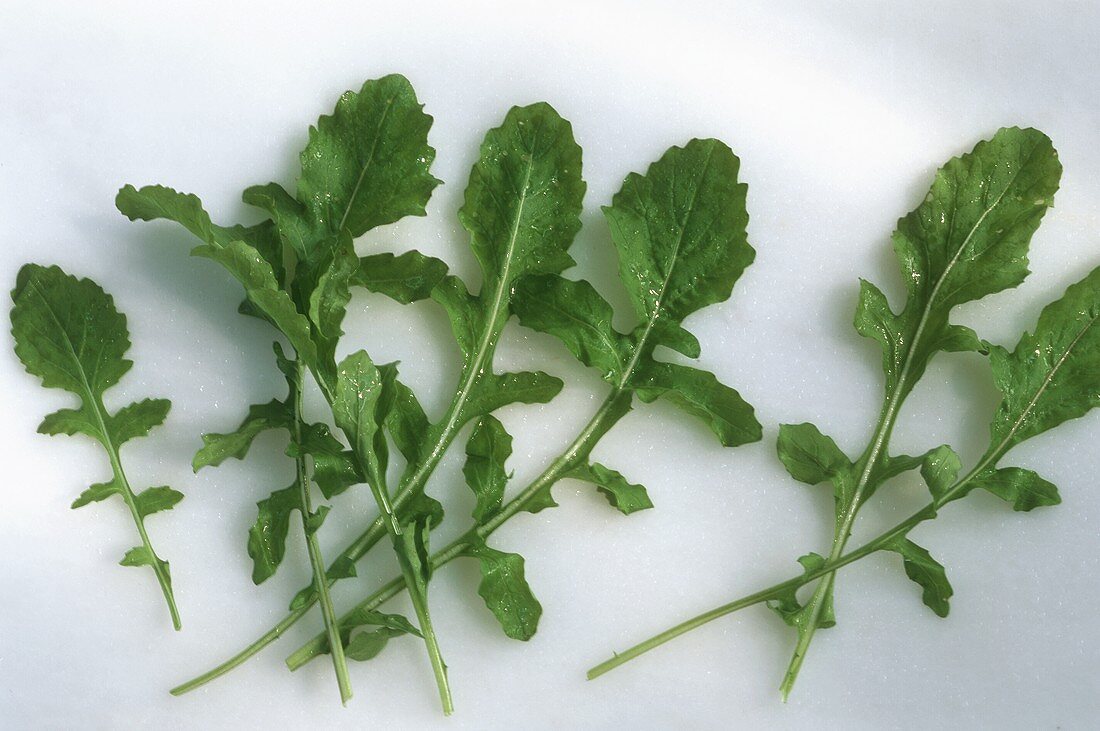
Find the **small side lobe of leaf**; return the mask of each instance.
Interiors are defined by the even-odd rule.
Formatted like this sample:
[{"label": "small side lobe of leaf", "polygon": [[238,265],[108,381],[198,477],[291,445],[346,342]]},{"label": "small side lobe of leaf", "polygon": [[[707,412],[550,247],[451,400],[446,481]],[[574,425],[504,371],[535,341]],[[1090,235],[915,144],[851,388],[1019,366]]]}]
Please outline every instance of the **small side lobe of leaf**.
[{"label": "small side lobe of leaf", "polygon": [[524,561],[522,556],[493,549],[483,543],[470,549],[470,554],[478,560],[481,570],[482,578],[478,591],[508,637],[524,641],[528,640],[535,634],[543,608],[531,591],[524,574]]},{"label": "small side lobe of leaf", "polygon": [[937,616],[946,617],[949,612],[949,600],[954,592],[948,580],[944,567],[935,560],[927,550],[903,537],[888,547],[902,556],[904,568],[908,577],[922,587],[922,600]]}]

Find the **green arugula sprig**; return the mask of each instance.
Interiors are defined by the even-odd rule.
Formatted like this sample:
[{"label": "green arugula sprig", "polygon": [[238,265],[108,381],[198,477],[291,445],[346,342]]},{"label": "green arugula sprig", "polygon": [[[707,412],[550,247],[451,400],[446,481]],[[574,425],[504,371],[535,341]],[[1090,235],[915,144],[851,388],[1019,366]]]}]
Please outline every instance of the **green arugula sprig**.
[{"label": "green arugula sprig", "polygon": [[[715,140],[692,140],[684,148],[673,147],[643,175],[631,174],[605,212],[619,257],[621,278],[630,293],[640,324],[628,335],[612,328],[612,308],[588,282],[568,280],[554,273],[528,277],[518,282],[512,306],[523,325],[557,336],[582,363],[598,369],[611,388],[601,406],[571,445],[535,480],[502,505],[511,439],[499,422],[491,417],[482,419],[467,443],[466,479],[476,497],[473,527],[430,559],[434,569],[466,555],[480,559],[483,577],[481,592],[491,607],[502,604],[508,611],[494,610],[508,637],[525,640],[533,635],[541,609],[529,591],[514,591],[496,598],[493,593],[519,583],[493,584],[494,574],[522,572],[522,559],[487,547],[487,538],[514,514],[554,506],[550,488],[563,477],[594,483],[623,514],[653,506],[643,486],[629,483],[620,473],[588,459],[595,445],[630,409],[634,394],[646,402],[663,396],[705,421],[726,447],[760,440],[761,430],[750,406],[736,392],[705,371],[653,359],[655,346],[664,344],[697,358],[699,342],[680,325],[686,316],[707,305],[726,300],[755,253],[747,242],[746,186],[738,181],[739,161],[728,147]],[[402,590],[400,579],[393,579],[368,596],[340,621],[353,623],[358,612],[372,611]],[[295,669],[328,650],[327,637],[318,635],[287,658],[288,667]]]},{"label": "green arugula sprig", "polygon": [[143,523],[148,516],[171,508],[184,498],[182,494],[167,486],[151,487],[135,494],[123,469],[119,450],[129,440],[147,435],[152,428],[162,424],[171,406],[167,399],[145,399],[109,413],[103,402],[103,396],[134,364],[124,357],[130,345],[125,316],[116,309],[112,297],[90,279],[77,279],[58,268],[27,264],[20,269],[12,295],[11,321],[16,353],[28,373],[40,377],[45,387],[65,389],[80,398],[80,408],[59,410],[47,416],[37,430],[44,434],[84,434],[99,442],[107,453],[113,474],[109,482],[93,484],[71,504],[74,509],[118,495],[127,505],[142,543],[126,552],[120,563],[124,566],[148,566],[153,570],[168,607],[174,628],[179,631],[181,624],[172,588],[169,563],[157,556]]},{"label": "green arugula sprig", "polygon": [[[550,485],[567,475],[594,483],[625,514],[651,505],[644,489],[604,466],[588,462],[588,455],[600,437],[629,410],[633,391],[650,400],[664,393],[694,413],[704,414],[725,445],[760,439],[759,426],[739,396],[702,371],[659,364],[649,356],[658,342],[681,342],[680,350],[691,353],[694,339],[674,323],[688,311],[655,303],[634,351],[621,335],[619,383],[571,445],[519,496],[503,505],[504,461],[510,452],[510,437],[491,413],[507,403],[546,403],[561,389],[561,381],[542,373],[495,374],[492,363],[498,338],[516,306],[514,298],[533,277],[553,277],[573,264],[567,252],[578,229],[584,184],[580,177],[581,158],[569,124],[545,103],[511,110],[500,128],[489,131],[472,172],[460,218],[482,269],[483,286],[476,296],[439,261],[414,252],[361,257],[344,280],[406,303],[430,297],[447,311],[464,360],[453,400],[441,419],[431,424],[408,389],[393,399],[390,414],[379,420],[408,462],[390,503],[397,513],[428,499],[423,489],[444,453],[465,423],[475,423],[467,448],[466,480],[477,495],[476,527],[430,559],[425,549],[428,523],[417,530],[425,538],[405,555],[419,556],[419,565],[404,566],[390,596],[403,588],[420,590],[442,555],[476,557],[482,569],[480,593],[509,636],[525,640],[534,633],[542,609],[525,581],[522,556],[488,547],[487,536],[512,515],[553,505]],[[700,189],[700,204],[671,214],[661,225],[675,225],[671,218],[682,213],[686,242],[704,236],[705,207],[730,206],[734,213],[726,237],[711,235],[711,245],[731,248],[726,259],[692,261],[672,251],[655,265],[679,287],[683,285],[675,266],[685,274],[722,264],[710,302],[724,299],[753,254],[745,241],[744,186],[736,182],[737,160],[721,143],[694,142],[678,167],[656,177],[682,176]],[[323,580],[297,594],[285,619],[227,662],[172,690],[176,695],[198,687],[244,662],[298,621],[319,598],[317,587],[354,574],[354,564],[387,533],[385,511],[331,563]],[[347,656],[363,660],[378,654],[390,638],[410,628],[375,610],[377,603],[352,609],[317,642],[318,653],[343,643]],[[149,206],[144,202],[164,195],[177,202],[184,197],[160,188],[123,189],[117,203],[130,218],[173,218],[201,234],[229,229],[192,224],[177,204]],[[275,185],[248,191],[245,199],[263,203],[289,249],[312,228],[306,224],[287,225],[284,211],[294,208]],[[235,435],[224,435],[229,442],[247,444],[266,424],[268,406],[258,406]],[[382,445],[386,441],[356,433],[354,424],[335,407],[336,420],[352,443]],[[300,311],[324,302],[324,297],[290,287]],[[722,169],[714,174],[690,170],[718,149]],[[384,468],[367,470],[366,481],[384,484]],[[313,452],[315,474],[321,464]]]},{"label": "green arugula sprig", "polygon": [[[213,224],[197,198],[164,187],[122,188],[116,200],[117,207],[132,220],[170,219],[180,223],[204,242],[191,253],[217,261],[244,285],[247,298],[241,311],[266,319],[282,333],[295,351],[293,366],[279,355],[291,392],[279,418],[271,418],[271,404],[255,407],[235,434],[208,437],[195,466],[217,463],[211,444],[236,444],[233,456],[243,456],[252,438],[269,428],[289,427],[297,476],[293,492],[279,491],[259,504],[260,515],[250,534],[249,549],[257,565],[253,579],[266,579],[282,557],[289,509],[301,511],[314,577],[311,593],[320,604],[330,639],[342,648],[328,587],[331,581],[314,537],[328,510],[311,508],[306,459],[312,458],[314,480],[328,499],[353,484],[366,482],[373,493],[412,597],[445,712],[452,707],[445,666],[430,622],[421,557],[427,553],[425,524],[440,519],[438,506],[420,500],[399,516],[386,484],[384,470],[388,448],[381,428],[399,402],[392,394],[384,398],[382,377],[364,351],[336,363],[335,354],[352,285],[362,265],[352,246],[354,237],[408,215],[421,215],[437,180],[428,173],[435,152],[426,142],[432,118],[425,114],[406,78],[389,76],[342,95],[332,116],[320,118],[301,157],[301,171],[296,198],[275,183],[246,189],[243,200],[268,212],[272,218],[256,226],[224,228]],[[304,423],[301,412],[302,377],[307,370],[312,374],[352,449],[346,452],[324,427]],[[332,655],[343,702],[352,695],[344,656],[339,647]],[[346,562],[336,564],[337,575],[350,576],[354,568]]]},{"label": "green arugula sprig", "polygon": [[[772,607],[798,634],[795,652],[781,686],[785,698],[790,693],[816,630],[835,624],[832,599],[836,569],[873,553],[886,550],[900,555],[906,575],[921,587],[923,602],[939,616],[947,616],[952,589],[943,566],[907,535],[922,522],[935,518],[942,507],[978,488],[988,490],[1021,511],[1060,503],[1056,487],[1032,471],[1021,468],[997,466],[1012,446],[1100,405],[1100,328],[1094,327],[1100,314],[1100,269],[1095,270],[1043,310],[1033,334],[1024,333],[1013,352],[980,340],[972,330],[949,322],[953,307],[1020,284],[1027,273],[1027,247],[1058,186],[1062,166],[1048,138],[1034,129],[1004,129],[939,170],[927,199],[900,222],[892,240],[904,273],[909,297],[900,315],[893,312],[882,293],[867,281],[862,282],[855,323],[858,332],[881,343],[886,383],[884,404],[870,443],[858,459],[852,460],[812,424],[781,426],[777,454],[792,477],[807,484],[830,483],[835,499],[835,539],[827,557],[811,553],[800,558],[803,574],[692,618],[592,668],[587,675],[593,679],[682,634],[729,613],[763,602]],[[970,471],[960,478],[961,460],[949,446],[939,446],[918,457],[889,455],[889,440],[901,406],[933,355],[940,351],[976,351],[988,354],[994,381],[1002,396],[991,426],[990,446]],[[852,551],[845,551],[858,511],[883,484],[903,472],[918,468],[933,497],[929,504],[893,528]],[[804,603],[797,596],[798,589],[817,580],[817,585]]]}]

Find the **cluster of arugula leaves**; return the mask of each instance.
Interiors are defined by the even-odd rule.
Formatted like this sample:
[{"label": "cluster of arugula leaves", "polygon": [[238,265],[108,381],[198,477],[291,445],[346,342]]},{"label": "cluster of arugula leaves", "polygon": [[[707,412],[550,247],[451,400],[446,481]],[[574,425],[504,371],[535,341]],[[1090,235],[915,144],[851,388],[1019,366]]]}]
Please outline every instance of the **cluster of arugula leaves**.
[{"label": "cluster of arugula leaves", "polygon": [[[550,488],[562,477],[593,483],[623,514],[652,506],[645,489],[588,457],[598,440],[630,410],[634,395],[647,403],[662,396],[703,419],[725,446],[759,440],[762,431],[748,403],[708,372],[654,359],[658,344],[696,358],[700,343],[679,322],[705,305],[725,300],[754,254],[746,239],[745,185],[737,181],[739,162],[727,146],[710,139],[672,148],[643,175],[631,174],[606,212],[627,288],[640,323],[629,335],[611,328],[612,308],[589,283],[560,276],[575,263],[567,252],[579,230],[584,189],[580,152],[570,124],[545,103],[513,108],[485,137],[458,215],[483,276],[476,295],[442,261],[417,253],[356,255],[355,238],[407,215],[421,215],[437,181],[428,171],[436,152],[426,143],[431,121],[405,78],[389,75],[343,95],[332,113],[311,129],[295,195],[273,183],[246,189],[242,199],[270,216],[258,226],[215,226],[197,198],[158,186],[121,189],[117,208],[132,220],[170,219],[182,225],[202,241],[191,253],[217,261],[246,288],[242,310],[279,329],[294,353],[288,357],[276,343],[276,363],[287,379],[289,396],[253,407],[234,433],[205,435],[194,468],[245,456],[254,437],[269,429],[287,429],[297,474],[294,483],[261,501],[248,544],[256,584],[270,577],[283,559],[291,513],[300,512],[315,579],[294,598],[288,617],[230,660],[172,691],[184,693],[241,664],[319,604],[326,630],[288,661],[292,669],[320,654],[331,654],[344,701],[351,695],[345,659],[372,659],[393,636],[419,635],[426,643],[445,713],[452,709],[445,667],[428,611],[427,590],[433,570],[460,556],[478,560],[482,577],[478,591],[509,637],[526,641],[535,633],[542,609],[526,581],[522,556],[489,545],[490,534],[515,514],[554,506]],[[512,403],[547,403],[562,389],[562,381],[542,372],[496,373],[493,363],[499,337],[514,313],[523,325],[558,336],[582,363],[598,369],[611,388],[590,421],[534,481],[505,502],[512,439],[493,412]],[[375,366],[364,349],[336,362],[342,320],[357,287],[406,303],[429,298],[445,310],[464,361],[453,397],[444,415],[429,421],[412,390],[398,380],[396,365]],[[472,524],[457,540],[432,555],[429,534],[443,519],[442,506],[424,491],[443,454],[468,423],[464,480],[477,499]],[[325,567],[315,537],[329,506],[311,507],[312,482],[326,499],[362,482],[372,490],[380,512],[356,539]],[[334,582],[355,575],[355,563],[385,536],[393,543],[401,575],[338,618],[327,588]],[[318,386],[345,441],[302,414],[302,391],[307,373]],[[376,608],[403,589],[411,595],[417,623]],[[391,442],[407,463],[394,489],[386,483]]]},{"label": "cluster of arugula leaves", "polygon": [[[892,240],[908,291],[902,312],[896,314],[879,288],[862,280],[854,324],[858,333],[880,343],[885,381],[884,403],[866,449],[854,460],[812,424],[781,425],[777,446],[779,458],[793,479],[809,484],[830,484],[834,497],[835,538],[827,557],[813,552],[799,558],[803,574],[699,615],[637,645],[588,671],[592,679],[690,630],[745,607],[765,602],[798,632],[795,650],[781,686],[784,698],[790,693],[816,631],[834,625],[833,595],[836,569],[880,550],[899,554],[906,575],[921,587],[923,603],[939,616],[946,617],[953,591],[943,566],[908,536],[920,523],[935,518],[942,507],[980,487],[1002,498],[1020,512],[1061,502],[1056,487],[1029,469],[998,466],[1005,454],[1018,444],[1100,405],[1100,288],[1099,267],[1044,309],[1033,332],[1024,334],[1013,351],[980,339],[972,329],[949,322],[954,307],[1021,284],[1027,274],[1027,248],[1058,187],[1062,167],[1048,137],[1033,129],[1006,128],[939,170],[927,196],[918,208],[900,220]],[[900,409],[935,353],[968,351],[986,354],[1001,401],[991,421],[989,447],[964,476],[959,455],[945,444],[916,457],[890,454],[889,443]],[[915,514],[854,550],[845,552],[860,508],[892,478],[918,468],[932,500]],[[815,582],[811,595],[803,601],[796,592]]]},{"label": "cluster of arugula leaves", "polygon": [[[747,241],[746,186],[738,180],[739,160],[725,144],[708,138],[670,149],[643,174],[631,173],[604,213],[636,325],[629,333],[613,328],[614,309],[586,280],[566,278],[586,190],[571,125],[546,103],[514,108],[485,136],[458,214],[483,277],[476,294],[440,260],[415,252],[358,255],[355,240],[381,226],[424,212],[438,181],[429,172],[436,153],[426,140],[432,123],[406,79],[392,74],[346,94],[310,131],[294,193],[275,183],[247,188],[242,200],[267,215],[255,226],[216,226],[197,197],[159,186],[121,188],[115,204],[131,220],[171,219],[200,239],[192,254],[216,261],[245,288],[239,311],[275,328],[274,364],[287,384],[286,396],[253,406],[233,432],[204,434],[194,470],[245,457],[257,435],[285,430],[292,483],[261,499],[246,541],[256,585],[272,577],[285,558],[294,513],[301,523],[313,581],[293,598],[287,616],[236,655],[171,692],[191,691],[245,662],[318,606],[324,629],[286,659],[292,670],[328,653],[344,704],[352,694],[347,660],[374,659],[396,636],[422,639],[446,714],[453,709],[445,661],[431,619],[428,590],[434,571],[460,557],[479,562],[479,594],[508,637],[525,641],[535,634],[543,610],[526,579],[523,556],[490,544],[491,535],[514,515],[555,506],[551,487],[569,477],[592,484],[624,515],[653,506],[644,487],[590,458],[595,445],[635,404],[663,398],[700,418],[726,447],[758,441],[762,430],[749,404],[711,373],[654,357],[658,345],[695,359],[701,344],[681,323],[697,310],[725,300],[755,254]],[[954,307],[1018,285],[1027,275],[1027,247],[1058,187],[1061,167],[1049,139],[1035,129],[1005,129],[941,169],[921,206],[900,220],[893,239],[908,291],[900,313],[872,283],[862,281],[854,327],[881,345],[885,385],[882,408],[865,450],[854,460],[811,423],[780,426],[777,456],[794,480],[832,487],[834,536],[829,552],[802,555],[799,575],[678,624],[590,670],[592,679],[694,628],[746,607],[766,602],[797,634],[795,651],[782,684],[789,695],[817,630],[834,626],[835,571],[876,551],[896,552],[929,609],[946,617],[952,592],[944,567],[908,535],[947,504],[981,487],[1024,511],[1061,502],[1056,487],[1029,469],[998,466],[1012,447],[1100,405],[1100,267],[1043,310],[1036,326],[1011,352],[950,321]],[[183,499],[167,486],[133,492],[121,465],[120,446],[164,421],[170,402],[151,398],[109,413],[102,397],[131,367],[125,318],[98,284],[30,263],[18,273],[11,319],[17,354],[30,374],[80,397],[80,407],[48,415],[40,432],[90,435],[106,449],[114,477],[83,492],[72,507],[120,495],[142,538],[121,564],[152,567],[179,630],[168,564],[153,551],[143,520]],[[564,384],[544,372],[498,373],[494,364],[497,344],[513,314],[524,327],[550,334],[606,382],[604,399],[586,424],[533,481],[509,494],[512,437],[494,413],[507,405],[550,403]],[[431,299],[447,313],[463,363],[445,413],[430,419],[394,364],[375,364],[363,348],[339,360],[343,319],[359,290],[407,303]],[[990,447],[967,473],[953,448],[941,444],[916,457],[890,454],[889,442],[902,406],[934,356],[941,351],[985,353],[1002,398],[992,421]],[[847,548],[860,510],[891,478],[918,469],[932,496],[928,506],[853,551]],[[457,539],[432,553],[430,535],[444,520],[443,506],[425,491],[445,452],[465,434],[464,482],[475,498],[472,521]],[[317,537],[331,508],[327,501],[358,484],[367,484],[377,507],[353,542],[326,562]],[[356,575],[356,563],[384,538],[391,544],[398,574],[340,615],[329,592],[333,583]],[[305,415],[303,393],[315,386],[330,409],[320,422]],[[407,591],[416,622],[379,607]],[[391,486],[390,460],[394,450],[405,463]]]}]

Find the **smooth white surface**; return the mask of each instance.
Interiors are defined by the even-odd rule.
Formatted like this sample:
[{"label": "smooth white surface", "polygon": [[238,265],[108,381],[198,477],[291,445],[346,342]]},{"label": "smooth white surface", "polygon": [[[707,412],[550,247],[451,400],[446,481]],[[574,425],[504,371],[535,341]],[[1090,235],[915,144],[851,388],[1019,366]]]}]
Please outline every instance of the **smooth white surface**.
[{"label": "smooth white surface", "polygon": [[[895,220],[918,203],[936,166],[1007,124],[1034,125],[1051,135],[1065,165],[1062,189],[1032,245],[1033,274],[1020,289],[962,309],[957,319],[1008,345],[1050,299],[1100,261],[1098,7],[1087,3],[519,3],[288,3],[8,2],[0,12],[0,279],[8,287],[22,262],[58,263],[107,287],[131,321],[135,367],[109,401],[164,395],[175,403],[167,424],[123,454],[135,484],[173,484],[188,499],[147,523],[156,546],[172,565],[185,631],[173,633],[151,572],[116,567],[134,532],[119,503],[67,510],[75,494],[107,473],[105,457],[86,440],[35,435],[40,417],[69,401],[23,374],[7,339],[0,353],[4,482],[0,524],[0,724],[6,728],[847,728],[1087,728],[1100,710],[1098,414],[1068,424],[1009,455],[1060,485],[1064,506],[1018,515],[984,494],[952,506],[915,536],[946,565],[956,591],[949,620],[934,617],[892,557],[876,556],[844,571],[837,585],[838,627],[818,635],[790,704],[781,704],[776,690],[795,638],[771,612],[759,607],[719,621],[593,683],[583,681],[586,667],[676,621],[793,574],[797,555],[829,547],[829,496],[787,479],[773,453],[776,423],[812,420],[854,455],[865,443],[882,394],[877,351],[849,327],[859,275],[898,295],[901,285],[887,239]],[[657,509],[624,518],[578,482],[558,485],[559,508],[517,518],[495,535],[494,544],[526,555],[528,576],[545,609],[538,635],[526,645],[504,638],[476,595],[476,566],[461,560],[439,572],[431,597],[459,711],[443,720],[420,645],[406,639],[352,672],[356,697],[341,710],[327,659],[289,675],[281,658],[320,627],[317,614],[234,674],[181,699],[166,689],[233,653],[278,619],[309,571],[297,530],[280,574],[262,587],[252,587],[243,540],[257,500],[290,479],[279,438],[263,437],[246,460],[192,475],[187,465],[202,431],[234,427],[248,404],[281,394],[266,330],[233,313],[239,289],[214,264],[188,258],[189,238],[169,225],[129,224],[112,207],[121,184],[162,183],[199,194],[220,222],[249,217],[238,196],[249,183],[292,182],[308,126],[346,89],[394,70],[409,77],[434,118],[435,174],[444,180],[425,217],[369,234],[360,250],[422,250],[443,257],[473,282],[476,269],[454,215],[481,136],[511,105],[546,99],[574,124],[590,186],[575,275],[589,278],[626,312],[600,212],[625,175],[693,136],[719,136],[741,155],[758,257],[727,302],[690,319],[705,349],[701,362],[753,402],[766,429],[763,443],[723,450],[702,426],[665,405],[639,406],[599,445],[597,458],[648,486]],[[431,414],[441,413],[456,375],[456,354],[441,314],[428,304],[406,308],[360,294],[349,317],[347,348],[366,346],[379,362],[397,358]],[[904,411],[893,446],[900,453],[950,441],[970,463],[983,446],[995,394],[980,356],[938,357]],[[503,418],[516,436],[515,487],[538,472],[593,411],[603,387],[555,342],[511,326],[500,362],[540,366],[566,379],[569,387],[549,408],[509,408]],[[909,474],[868,507],[856,538],[903,517],[925,499],[918,477]],[[464,524],[471,504],[461,484],[459,440],[429,488],[448,503],[451,534]],[[320,536],[332,553],[372,511],[366,490],[342,496]],[[392,559],[379,549],[335,595],[344,608],[392,570]]]}]

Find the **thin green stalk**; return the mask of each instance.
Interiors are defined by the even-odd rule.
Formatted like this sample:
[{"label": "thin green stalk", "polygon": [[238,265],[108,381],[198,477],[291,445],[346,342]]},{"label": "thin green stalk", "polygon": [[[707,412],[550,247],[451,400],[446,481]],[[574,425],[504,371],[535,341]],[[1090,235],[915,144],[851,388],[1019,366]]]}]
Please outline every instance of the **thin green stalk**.
[{"label": "thin green stalk", "polygon": [[[591,668],[587,674],[588,679],[594,679],[659,646],[677,637],[723,616],[760,603],[781,598],[793,589],[797,589],[817,579],[832,574],[843,567],[880,550],[887,548],[892,542],[905,535],[918,524],[935,516],[938,506],[946,502],[948,498],[932,502],[903,521],[856,549],[824,564],[820,567],[729,603],[710,610],[668,629]],[[954,495],[979,473],[976,468],[944,495]]]},{"label": "thin green stalk", "polygon": [[[346,706],[353,694],[343,645],[340,639],[338,623],[326,580],[324,559],[314,530],[310,528],[309,522],[313,513],[310,494],[310,478],[307,471],[305,456],[297,449],[295,459],[300,496],[300,513],[314,580],[324,622],[325,631],[330,641],[340,647],[331,655],[339,687],[342,704]],[[300,444],[302,440],[302,384],[304,370],[299,360],[296,364],[297,378],[294,396],[294,443]]]},{"label": "thin green stalk", "polygon": [[[403,543],[401,537],[395,537],[395,549],[398,553],[404,587],[409,591],[411,601],[418,619],[419,628],[425,644],[433,670],[444,715],[451,715],[454,710],[447,674],[447,669],[440,650],[428,608],[424,581],[418,579],[416,567],[412,564],[407,545]],[[329,648],[333,647],[329,639]]]},{"label": "thin green stalk", "polygon": [[[391,501],[385,475],[374,458],[372,440],[358,438],[355,434],[344,428],[345,434],[365,477],[379,510],[379,519],[389,535],[417,616],[438,689],[443,710],[446,715],[453,713],[453,702],[445,665],[431,621],[427,600],[425,583],[416,577],[414,549],[405,540],[408,526],[402,526],[395,509],[395,501]],[[343,644],[339,636],[339,624],[333,615],[332,619],[335,632],[328,632],[328,642],[333,646],[340,644],[339,655],[344,656]],[[335,392],[331,384],[318,377],[322,390],[331,409],[335,410]],[[329,583],[327,575],[315,576],[315,583],[319,591],[327,594]]]},{"label": "thin green stalk", "polygon": [[196,689],[238,667],[271,643],[280,638],[282,634],[308,613],[316,601],[316,593],[313,599],[305,604],[293,610],[281,621],[244,649],[223,663],[196,677],[171,689],[170,693],[175,696],[179,696]]},{"label": "thin green stalk", "polygon": [[[488,520],[472,529],[432,556],[430,560],[433,571],[466,553],[470,547],[485,541],[492,533],[513,516],[522,511],[544,490],[555,483],[587,457],[601,436],[625,413],[632,394],[617,388],[610,393],[590,420],[566,450],[553,461],[541,474]],[[395,578],[355,606],[340,619],[342,623],[360,611],[374,609],[399,593],[402,587],[402,579]],[[287,658],[287,666],[294,671],[328,649],[328,638],[320,633]]]},{"label": "thin green stalk", "polygon": [[137,505],[135,496],[123,469],[117,445],[113,443],[104,416],[106,410],[101,399],[94,395],[84,379],[87,392],[86,403],[93,403],[99,430],[103,439],[102,443],[108,453],[115,480],[122,488],[122,496],[133,518],[143,545],[154,559],[151,564],[168,607],[174,629],[178,631],[181,627],[181,621],[167,570],[155,552],[143,523],[142,517]]}]

